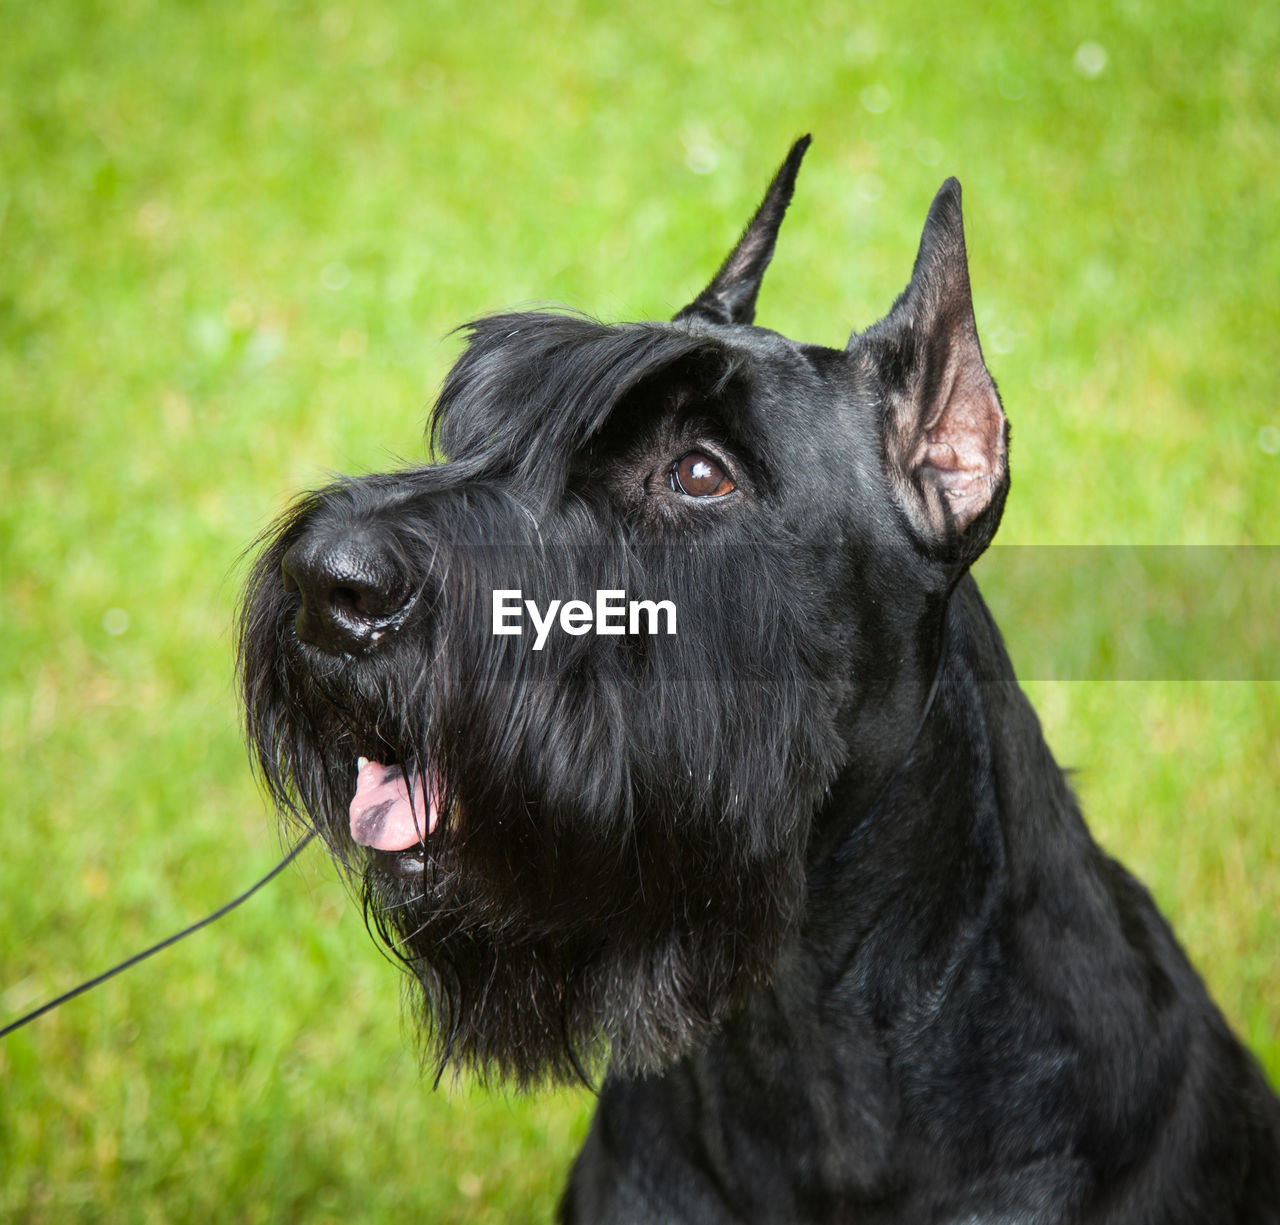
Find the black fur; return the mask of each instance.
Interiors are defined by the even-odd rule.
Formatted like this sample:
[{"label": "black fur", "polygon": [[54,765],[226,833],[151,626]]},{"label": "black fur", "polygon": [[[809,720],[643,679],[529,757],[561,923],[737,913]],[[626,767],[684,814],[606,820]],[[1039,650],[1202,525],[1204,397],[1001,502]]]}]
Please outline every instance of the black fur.
[{"label": "black fur", "polygon": [[[371,923],[419,978],[428,1039],[440,1062],[529,1083],[608,1071],[595,1123],[561,1207],[568,1222],[1280,1222],[1280,1110],[1252,1060],[1229,1032],[1144,890],[1092,843],[967,568],[994,535],[1007,489],[1007,427],[974,331],[957,184],[945,184],[930,213],[911,283],[885,319],[842,351],[798,344],[749,323],[807,139],[794,147],[751,225],[710,286],[672,322],[610,326],[563,313],[517,313],[479,320],[443,389],[433,430],[446,464],[340,482],[305,498],[265,539],[241,612],[240,662],[249,736],[268,788],[283,811],[315,827],[362,888]],[[609,589],[678,606],[675,635],[553,636],[544,649],[490,632],[491,592],[517,588],[541,605]],[[440,822],[416,849],[371,852],[353,842],[347,813],[361,754],[436,783]],[[724,496],[689,497],[671,473],[691,451],[720,466],[735,486]]]}]

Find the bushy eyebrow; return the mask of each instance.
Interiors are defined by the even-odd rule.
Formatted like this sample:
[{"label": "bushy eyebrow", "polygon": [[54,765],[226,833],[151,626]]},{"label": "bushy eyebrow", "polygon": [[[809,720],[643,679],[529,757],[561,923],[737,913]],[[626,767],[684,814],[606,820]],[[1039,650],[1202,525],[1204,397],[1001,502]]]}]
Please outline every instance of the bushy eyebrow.
[{"label": "bushy eyebrow", "polygon": [[[685,326],[653,323],[606,325],[581,315],[532,312],[488,316],[465,327],[469,343],[443,385],[432,426],[432,445],[448,459],[465,461],[471,466],[533,476],[554,469],[598,435],[623,404],[636,408],[637,394],[647,385],[667,381],[691,397],[717,399],[732,380],[749,377],[750,356]],[[654,409],[661,412],[671,402],[660,398]]]}]

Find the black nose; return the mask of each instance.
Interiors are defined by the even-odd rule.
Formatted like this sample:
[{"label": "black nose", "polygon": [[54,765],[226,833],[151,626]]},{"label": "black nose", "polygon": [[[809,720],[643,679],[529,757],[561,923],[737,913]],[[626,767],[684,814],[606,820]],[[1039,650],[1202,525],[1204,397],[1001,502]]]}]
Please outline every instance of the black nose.
[{"label": "black nose", "polygon": [[286,590],[300,594],[301,603],[295,622],[297,637],[330,652],[348,654],[369,649],[400,628],[413,602],[410,587],[391,540],[368,528],[309,535],[289,548],[282,561],[282,579]]}]

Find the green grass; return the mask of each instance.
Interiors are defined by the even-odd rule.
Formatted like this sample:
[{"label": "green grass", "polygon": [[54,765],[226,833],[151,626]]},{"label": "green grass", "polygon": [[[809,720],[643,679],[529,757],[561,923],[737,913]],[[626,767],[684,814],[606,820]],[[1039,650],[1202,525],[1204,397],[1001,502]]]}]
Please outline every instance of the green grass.
[{"label": "green grass", "polygon": [[[793,137],[810,129],[816,138],[761,306],[761,322],[827,344],[876,319],[905,281],[928,200],[945,174],[962,178],[979,324],[1014,427],[1014,487],[1000,540],[1025,544],[1280,544],[1280,388],[1277,381],[1280,7],[1173,2],[925,9],[819,0],[794,5],[561,3],[241,4],[0,0],[0,736],[5,774],[0,889],[0,1019],[13,1015],[217,905],[267,867],[279,848],[238,741],[228,638],[242,549],[301,486],[420,453],[419,433],[464,317],[530,299],[559,301],[609,317],[666,316],[701,288]],[[19,1221],[544,1221],[591,1108],[584,1093],[517,1100],[469,1089],[432,1093],[401,1030],[397,982],[318,853],[230,919],[0,1043],[0,1219]],[[1273,683],[1035,683],[1028,684],[1102,840],[1153,887],[1233,1023],[1280,1079],[1280,686]],[[1083,42],[1105,48],[1106,66],[1092,78],[1075,65]],[[1036,633],[1066,633],[1046,607]]]}]

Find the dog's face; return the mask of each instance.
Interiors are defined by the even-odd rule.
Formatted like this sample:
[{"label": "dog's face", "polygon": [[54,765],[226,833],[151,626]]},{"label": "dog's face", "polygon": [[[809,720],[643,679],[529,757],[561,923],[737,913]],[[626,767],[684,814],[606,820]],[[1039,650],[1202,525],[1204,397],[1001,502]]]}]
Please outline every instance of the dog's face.
[{"label": "dog's face", "polygon": [[[707,1037],[750,988],[766,980],[803,914],[807,849],[826,794],[862,754],[859,717],[890,686],[893,654],[993,533],[1005,492],[1005,423],[973,333],[957,195],[945,187],[932,211],[911,285],[888,317],[842,352],[799,344],[751,325],[755,299],[805,143],[784,164],[756,218],[710,287],[672,323],[608,326],[568,315],[518,314],[480,320],[442,392],[434,427],[445,464],[342,482],[304,498],[267,539],[245,595],[239,654],[249,734],[273,798],[314,827],[362,886],[374,926],[417,975],[441,1060],[527,1080],[580,1073],[606,1042],[624,1069],[657,1069]],[[903,582],[926,555],[930,579]]]}]

